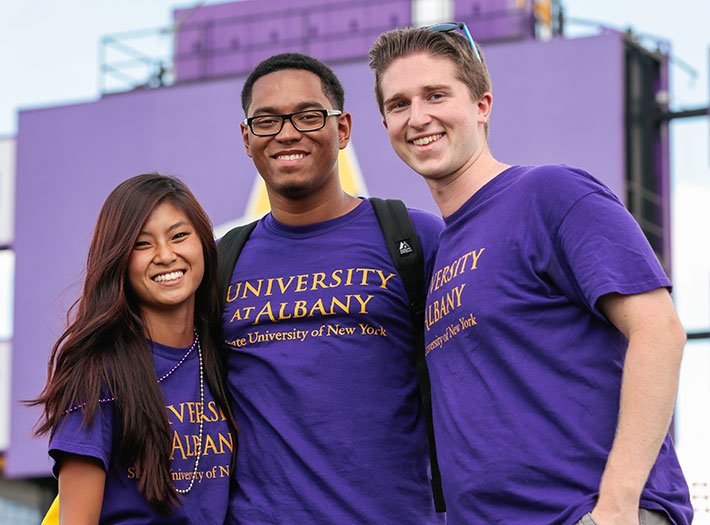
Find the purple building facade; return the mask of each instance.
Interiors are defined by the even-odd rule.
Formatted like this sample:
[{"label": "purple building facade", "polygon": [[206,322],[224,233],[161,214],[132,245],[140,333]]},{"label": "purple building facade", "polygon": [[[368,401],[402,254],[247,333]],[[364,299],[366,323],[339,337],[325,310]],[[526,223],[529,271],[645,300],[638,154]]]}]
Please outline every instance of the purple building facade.
[{"label": "purple building facade", "polygon": [[[340,0],[324,3],[313,0],[299,2],[299,10],[282,9],[296,21],[309,14],[302,26],[258,19],[265,3],[273,11],[278,2],[220,4],[192,14],[179,27],[175,59],[178,82],[169,87],[108,95],[91,102],[20,112],[17,142],[15,244],[16,261],[12,387],[11,438],[5,470],[8,477],[38,477],[50,473],[45,442],[31,438],[31,429],[40,412],[22,406],[18,401],[35,397],[45,383],[48,352],[64,326],[66,310],[78,296],[88,244],[100,205],[113,187],[130,176],[153,171],[179,176],[191,187],[217,226],[243,216],[259,176],[243,148],[238,122],[244,118],[239,98],[246,71],[264,57],[292,46],[331,63],[346,89],[346,109],[353,114],[352,151],[359,167],[362,193],[405,199],[411,206],[436,211],[425,183],[393,154],[374,100],[373,79],[364,54],[380,30],[411,23],[409,1],[355,6]],[[626,200],[629,193],[627,181],[628,163],[626,72],[628,45],[623,35],[611,32],[590,38],[533,40],[528,21],[517,20],[494,34],[523,35],[515,38],[490,38],[497,43],[482,44],[495,86],[490,142],[495,156],[505,162],[523,164],[561,162],[585,168]],[[659,159],[658,190],[667,210],[668,192],[667,137],[657,141]],[[337,33],[352,32],[351,38],[301,42],[306,48],[293,45],[306,34],[322,37],[335,30],[335,18],[346,23]],[[233,49],[229,59],[215,54],[208,61],[191,58],[195,51]],[[472,7],[463,1],[457,4],[456,15],[465,18]],[[208,34],[192,28],[212,19],[213,31]],[[669,249],[669,227],[662,234],[663,250]],[[219,19],[241,20],[220,29]],[[249,30],[233,28],[247,19]],[[490,1],[490,8],[508,3]],[[359,20],[354,29],[348,20]],[[179,23],[182,10],[174,15]]]}]

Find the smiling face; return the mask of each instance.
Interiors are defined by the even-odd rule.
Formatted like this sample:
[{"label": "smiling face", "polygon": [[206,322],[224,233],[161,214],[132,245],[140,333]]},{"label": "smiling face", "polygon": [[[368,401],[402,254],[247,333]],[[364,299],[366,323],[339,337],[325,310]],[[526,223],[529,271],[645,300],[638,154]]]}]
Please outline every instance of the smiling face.
[{"label": "smiling face", "polygon": [[477,101],[472,100],[470,90],[457,76],[454,62],[448,58],[435,56],[423,52],[396,58],[382,76],[381,85],[383,100],[384,123],[392,145],[399,157],[414,170],[429,180],[443,179],[449,176],[464,173],[473,166],[487,146],[484,129],[490,113],[491,97],[487,92]]},{"label": "smiling face", "polygon": [[[284,122],[282,130],[275,136],[261,137],[253,135],[246,125],[242,124],[242,132],[245,148],[265,182],[270,196],[276,194],[289,199],[296,199],[311,196],[328,186],[339,185],[337,162],[339,150],[345,148],[349,140],[351,116],[345,112],[339,116],[327,116],[325,127],[316,131],[298,132],[289,121]],[[261,77],[254,83],[250,105],[246,112],[249,117],[270,114],[286,114],[309,109],[335,109],[334,103],[324,94],[320,78],[309,70],[285,69]]]},{"label": "smiling face", "polygon": [[162,202],[155,207],[144,224],[137,239],[129,260],[127,274],[129,285],[136,296],[143,315],[147,317],[159,312],[172,311],[189,315],[194,311],[195,293],[203,278],[204,272],[204,259],[202,245],[193,225],[181,210],[169,202]]}]

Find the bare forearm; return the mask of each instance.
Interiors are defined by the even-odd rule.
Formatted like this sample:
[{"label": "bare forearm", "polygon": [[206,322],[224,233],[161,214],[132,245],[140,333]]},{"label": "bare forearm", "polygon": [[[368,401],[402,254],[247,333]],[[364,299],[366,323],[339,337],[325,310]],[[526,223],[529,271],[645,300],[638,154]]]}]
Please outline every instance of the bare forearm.
[{"label": "bare forearm", "polygon": [[641,492],[656,459],[670,424],[677,391],[681,351],[676,343],[672,348],[654,348],[664,343],[657,341],[632,341],[627,352],[622,382],[620,412],[617,431],[600,486],[599,507],[609,503],[615,506],[630,507],[636,512]]},{"label": "bare forearm", "polygon": [[639,499],[669,427],[677,392],[679,371],[685,339],[685,335],[668,293],[664,288],[633,296],[609,295],[599,305],[610,320],[627,338],[629,342],[623,369],[620,402],[620,409],[616,433],[601,480],[597,504],[592,514],[599,525],[616,524],[638,524]]}]

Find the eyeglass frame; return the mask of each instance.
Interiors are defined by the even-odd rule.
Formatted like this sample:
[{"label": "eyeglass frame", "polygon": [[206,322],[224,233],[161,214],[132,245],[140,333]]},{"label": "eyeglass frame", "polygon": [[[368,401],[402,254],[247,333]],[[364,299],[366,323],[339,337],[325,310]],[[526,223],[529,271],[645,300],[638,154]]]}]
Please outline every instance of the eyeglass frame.
[{"label": "eyeglass frame", "polygon": [[[315,108],[295,112],[287,114],[267,114],[257,115],[246,118],[241,122],[256,136],[262,137],[277,136],[282,130],[287,119],[290,122],[294,129],[301,133],[306,133],[320,130],[324,128],[327,122],[327,118],[331,116],[338,116],[343,114],[343,110]],[[310,112],[316,112],[323,115],[323,124],[319,127],[306,130],[299,129],[293,119],[294,116],[297,115]],[[256,119],[265,117],[279,117],[281,120],[281,124],[278,130],[274,133],[262,134],[256,133],[252,126],[252,122]]]},{"label": "eyeglass frame", "polygon": [[443,23],[434,24],[424,27],[427,29],[437,32],[450,32],[460,28],[463,31],[473,50],[474,55],[481,64],[483,64],[482,58],[475,42],[465,22],[445,22]]}]

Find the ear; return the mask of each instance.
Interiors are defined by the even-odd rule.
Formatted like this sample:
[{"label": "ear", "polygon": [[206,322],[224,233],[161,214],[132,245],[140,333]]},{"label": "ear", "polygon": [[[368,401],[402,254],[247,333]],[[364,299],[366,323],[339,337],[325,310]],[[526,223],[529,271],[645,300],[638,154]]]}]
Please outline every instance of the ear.
[{"label": "ear", "polygon": [[388,124],[386,120],[387,119],[383,117],[382,122],[383,125],[386,130],[388,130]]},{"label": "ear", "polygon": [[251,159],[252,156],[250,146],[250,135],[249,130],[247,125],[242,122],[240,125],[243,141],[246,153]]},{"label": "ear", "polygon": [[489,120],[492,108],[492,94],[489,92],[485,92],[478,101],[477,105],[478,115],[478,124],[486,124]]},{"label": "ear", "polygon": [[350,138],[352,127],[352,117],[350,113],[345,112],[338,117],[338,127],[339,149],[344,149],[348,145]]}]

